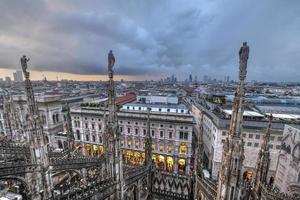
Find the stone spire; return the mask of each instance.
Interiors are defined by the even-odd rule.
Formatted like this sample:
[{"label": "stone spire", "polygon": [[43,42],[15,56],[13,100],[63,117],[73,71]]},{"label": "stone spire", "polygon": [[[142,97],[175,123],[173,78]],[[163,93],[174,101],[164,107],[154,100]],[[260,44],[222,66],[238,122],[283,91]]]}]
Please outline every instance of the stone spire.
[{"label": "stone spire", "polygon": [[120,145],[120,134],[118,131],[117,106],[116,108],[116,95],[114,82],[113,77],[113,67],[115,63],[115,58],[111,49],[108,55],[108,75],[109,79],[108,84],[108,106],[109,114],[107,119],[106,132],[105,140],[106,156],[106,160],[109,172],[115,179],[117,182],[117,190],[115,195],[115,199],[123,199],[123,182],[124,184],[123,176],[122,157]]},{"label": "stone spire", "polygon": [[267,183],[267,177],[269,169],[270,163],[270,156],[269,145],[271,130],[273,116],[271,115],[270,114],[268,126],[266,133],[264,137],[263,143],[260,150],[257,161],[256,168],[256,175],[255,180],[254,187],[256,191],[256,194],[260,194],[260,184],[266,185]]},{"label": "stone spire", "polygon": [[151,167],[152,163],[152,139],[150,131],[150,110],[148,107],[147,116],[147,134],[146,138],[145,153],[145,165]]},{"label": "stone spire", "polygon": [[219,200],[229,200],[238,199],[240,195],[240,186],[241,170],[243,166],[244,154],[244,143],[241,137],[245,97],[245,81],[247,70],[247,64],[249,53],[249,47],[245,41],[239,51],[239,84],[236,91],[233,104],[233,108],[229,132],[223,145],[223,149],[222,164],[221,169],[219,175],[217,198]]},{"label": "stone spire", "polygon": [[75,140],[73,131],[72,127],[72,123],[70,111],[70,108],[68,104],[66,104],[64,109],[65,113],[65,130],[67,135],[68,149],[69,150],[71,151],[72,150],[75,148]]},{"label": "stone spire", "polygon": [[[34,193],[31,199],[44,199],[49,197],[50,193],[50,188],[47,186],[50,185],[49,175],[46,173],[49,173],[49,160],[47,152],[47,145],[45,141],[45,135],[43,129],[43,125],[38,112],[38,108],[35,100],[32,85],[30,79],[30,74],[27,70],[27,64],[29,59],[24,55],[21,59],[21,64],[23,72],[25,79],[25,86],[28,108],[28,113],[26,119],[26,123],[31,151],[32,162],[37,164],[38,166],[29,181],[36,184],[32,185]],[[42,190],[42,195],[40,194]]]}]

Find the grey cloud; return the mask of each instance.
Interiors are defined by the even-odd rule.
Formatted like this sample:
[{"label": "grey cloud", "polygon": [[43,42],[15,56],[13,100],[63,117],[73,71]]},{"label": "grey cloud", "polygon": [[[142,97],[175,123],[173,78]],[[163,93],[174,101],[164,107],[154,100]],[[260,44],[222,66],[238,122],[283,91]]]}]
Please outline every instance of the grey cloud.
[{"label": "grey cloud", "polygon": [[300,2],[296,0],[284,1],[278,0],[212,1],[165,1],[159,2],[151,0],[147,1],[114,1],[108,0],[88,2],[62,0],[45,1],[25,0],[21,2],[16,0],[3,0],[0,4],[0,63],[0,67],[13,68],[19,68],[19,58],[23,53],[31,57],[32,69],[65,72],[81,74],[106,74],[106,58],[108,50],[113,49],[117,60],[116,67],[116,73],[122,75],[147,75],[174,74],[183,79],[190,74],[201,76],[205,74],[219,78],[226,76],[236,77],[238,58],[237,54],[239,47],[245,39],[250,44],[249,79],[268,80],[292,80],[297,81],[300,74],[299,66],[300,44]]}]

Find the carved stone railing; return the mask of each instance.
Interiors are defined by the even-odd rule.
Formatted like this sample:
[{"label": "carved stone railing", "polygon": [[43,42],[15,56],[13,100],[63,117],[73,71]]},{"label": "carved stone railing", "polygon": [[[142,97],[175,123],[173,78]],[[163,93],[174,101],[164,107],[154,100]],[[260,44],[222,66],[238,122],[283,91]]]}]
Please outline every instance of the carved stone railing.
[{"label": "carved stone railing", "polygon": [[[212,199],[210,200],[216,199],[217,195],[217,185],[208,179],[200,177],[201,176],[196,176],[197,191],[195,191],[196,193],[200,192],[201,194],[202,195],[205,196],[206,199]],[[196,194],[199,195],[200,195],[200,194]]]},{"label": "carved stone railing", "polygon": [[53,170],[59,170],[76,169],[80,169],[92,167],[100,166],[104,163],[104,159],[103,157],[99,158],[80,157],[79,157],[80,158],[76,157],[77,158],[57,158],[51,159],[50,165],[51,165]]},{"label": "carved stone railing", "polygon": [[261,191],[261,199],[264,200],[299,200],[300,198],[300,194],[295,194],[289,195],[281,192],[276,188],[267,187],[263,185],[260,185]]},{"label": "carved stone railing", "polygon": [[93,182],[82,188],[74,188],[67,191],[62,194],[63,193],[57,194],[53,194],[51,199],[56,200],[70,199],[75,200],[80,200],[91,199],[92,197],[98,200],[106,199],[115,193],[116,187],[115,187],[117,183],[115,182],[113,178],[110,178],[103,181]]},{"label": "carved stone railing", "polygon": [[25,162],[3,162],[1,163],[0,164],[0,177],[2,177],[12,175],[24,175],[27,173],[32,173],[35,169],[38,166],[36,165]]},{"label": "carved stone railing", "polygon": [[10,142],[0,142],[0,156],[1,154],[18,155],[23,154],[30,155],[30,151],[29,146],[25,145],[25,144]]},{"label": "carved stone railing", "polygon": [[140,166],[135,168],[129,169],[125,172],[124,171],[124,175],[125,185],[128,185],[136,181],[141,179],[142,177],[147,175],[149,171],[147,167],[145,166]]}]

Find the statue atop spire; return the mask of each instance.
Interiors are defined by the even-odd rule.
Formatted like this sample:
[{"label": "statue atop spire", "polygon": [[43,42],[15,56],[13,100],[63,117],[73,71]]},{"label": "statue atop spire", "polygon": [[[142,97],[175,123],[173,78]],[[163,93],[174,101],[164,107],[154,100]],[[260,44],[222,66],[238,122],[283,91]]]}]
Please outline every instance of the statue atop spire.
[{"label": "statue atop spire", "polygon": [[239,52],[239,79],[241,80],[245,80],[245,79],[247,72],[247,63],[249,55],[249,45],[248,47],[247,42],[243,42],[243,44],[240,49]]},{"label": "statue atop spire", "polygon": [[111,49],[108,54],[108,74],[110,79],[114,78],[113,77],[113,67],[115,63],[115,58]]},{"label": "statue atop spire", "polygon": [[223,146],[222,164],[219,176],[219,185],[217,195],[217,200],[228,200],[239,199],[241,192],[241,186],[240,182],[241,176],[241,171],[243,166],[244,154],[244,142],[241,136],[242,128],[243,116],[245,100],[245,85],[244,81],[246,77],[247,71],[247,64],[249,53],[249,48],[245,41],[239,51],[239,77],[240,81],[236,91],[233,103],[231,119],[229,133],[226,138],[225,142]]},{"label": "statue atop spire", "polygon": [[27,72],[27,66],[28,68],[27,63],[28,61],[29,63],[30,58],[27,58],[26,55],[23,55],[20,60],[21,61],[21,65],[25,78],[28,79],[29,77],[29,72]]}]

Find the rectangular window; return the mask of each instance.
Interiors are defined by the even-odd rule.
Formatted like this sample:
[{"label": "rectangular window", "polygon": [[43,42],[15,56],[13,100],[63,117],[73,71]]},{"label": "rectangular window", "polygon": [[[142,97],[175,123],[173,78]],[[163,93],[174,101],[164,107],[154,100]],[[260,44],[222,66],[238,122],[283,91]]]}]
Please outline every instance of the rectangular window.
[{"label": "rectangular window", "polygon": [[130,129],[129,127],[127,132],[128,132],[129,135],[130,133]]},{"label": "rectangular window", "polygon": [[272,141],[274,141],[275,137],[276,136],[271,136],[270,139]]},{"label": "rectangular window", "polygon": [[273,147],[272,143],[271,145],[270,143],[269,148],[272,149]]},{"label": "rectangular window", "polygon": [[259,145],[259,143],[255,143],[254,146],[254,147],[258,147]]},{"label": "rectangular window", "polygon": [[277,139],[277,141],[281,141],[282,139],[282,137],[280,135]]},{"label": "rectangular window", "polygon": [[80,140],[81,139],[79,130],[76,131],[77,135],[77,139]]},{"label": "rectangular window", "polygon": [[222,136],[226,136],[226,131],[222,131]]},{"label": "rectangular window", "polygon": [[188,140],[188,132],[185,132],[184,135],[184,139],[187,140]]},{"label": "rectangular window", "polygon": [[143,129],[143,134],[146,135],[146,129]]},{"label": "rectangular window", "polygon": [[86,141],[89,141],[89,135],[87,133],[86,137]]},{"label": "rectangular window", "polygon": [[276,145],[276,149],[281,149],[281,145]]},{"label": "rectangular window", "polygon": [[85,123],[85,127],[87,130],[88,126],[88,123]]},{"label": "rectangular window", "polygon": [[160,137],[163,138],[164,136],[164,135],[163,131],[160,131]]},{"label": "rectangular window", "polygon": [[152,137],[154,137],[155,133],[153,129],[152,132]]},{"label": "rectangular window", "polygon": [[101,130],[102,128],[101,124],[98,124],[98,129]]},{"label": "rectangular window", "polygon": [[138,129],[135,129],[135,133],[137,136],[138,132]]},{"label": "rectangular window", "polygon": [[169,138],[171,139],[172,138],[172,134],[174,133],[170,132],[169,133]]},{"label": "rectangular window", "polygon": [[249,142],[248,141],[247,146],[251,146],[252,144],[253,143]]},{"label": "rectangular window", "polygon": [[260,139],[260,135],[256,135],[255,139],[256,137],[256,139]]},{"label": "rectangular window", "polygon": [[96,140],[96,138],[94,134],[92,137],[93,138],[93,142],[97,141]]},{"label": "rectangular window", "polygon": [[180,132],[180,134],[179,139],[183,139],[184,135],[183,137],[184,133],[182,132]]},{"label": "rectangular window", "polygon": [[123,130],[123,127],[120,127],[120,131],[122,134]]},{"label": "rectangular window", "polygon": [[95,125],[93,123],[92,125],[92,130],[96,129],[95,128]]},{"label": "rectangular window", "polygon": [[102,138],[103,137],[99,136],[99,142],[102,143]]},{"label": "rectangular window", "polygon": [[249,134],[249,138],[253,138],[253,134]]}]

